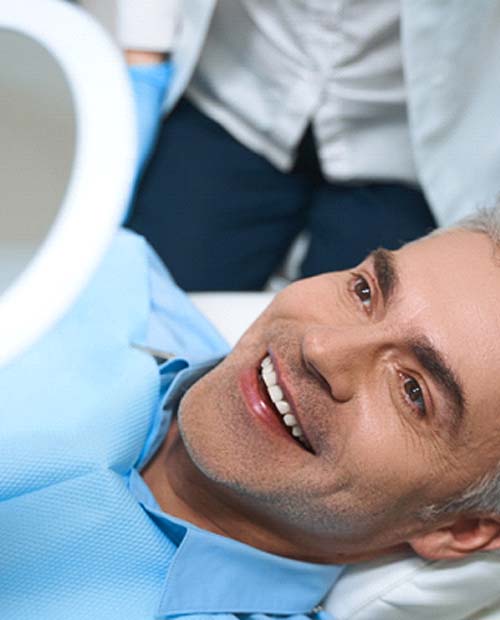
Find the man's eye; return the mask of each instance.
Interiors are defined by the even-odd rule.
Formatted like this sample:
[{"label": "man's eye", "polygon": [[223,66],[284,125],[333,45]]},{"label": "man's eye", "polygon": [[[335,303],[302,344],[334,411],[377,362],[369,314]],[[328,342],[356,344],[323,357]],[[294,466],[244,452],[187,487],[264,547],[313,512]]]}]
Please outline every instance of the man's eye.
[{"label": "man's eye", "polygon": [[405,392],[407,398],[411,403],[412,407],[416,408],[418,412],[422,417],[426,415],[426,409],[425,402],[422,389],[419,384],[414,378],[410,377],[405,377],[403,384],[403,388]]},{"label": "man's eye", "polygon": [[366,279],[361,276],[357,276],[353,289],[355,293],[363,305],[368,309],[370,309],[372,300],[372,292],[370,287]]}]

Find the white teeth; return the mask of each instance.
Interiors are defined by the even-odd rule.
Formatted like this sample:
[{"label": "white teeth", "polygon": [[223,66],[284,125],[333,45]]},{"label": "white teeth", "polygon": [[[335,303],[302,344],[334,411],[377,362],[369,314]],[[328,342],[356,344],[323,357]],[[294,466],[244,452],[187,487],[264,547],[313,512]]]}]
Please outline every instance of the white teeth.
[{"label": "white teeth", "polygon": [[277,377],[275,372],[271,370],[270,372],[263,371],[262,376],[266,386],[271,387],[277,384]]},{"label": "white teeth", "polygon": [[288,413],[291,409],[290,410],[290,405],[285,400],[281,400],[275,403],[276,407],[281,414],[283,415]]},{"label": "white teeth", "polygon": [[275,403],[282,400],[283,400],[283,393],[281,389],[278,385],[273,385],[269,387],[268,388],[268,392],[270,397],[274,404]]},{"label": "white teeth", "polygon": [[286,414],[285,416],[284,414],[283,420],[286,426],[292,427],[297,425],[297,419],[291,414]]},{"label": "white teeth", "polygon": [[303,431],[300,427],[296,418],[291,412],[291,408],[288,402],[284,399],[284,395],[282,390],[278,384],[277,374],[275,370],[270,356],[266,356],[261,363],[261,376],[267,388],[269,395],[277,410],[283,417],[283,421],[286,427],[288,427],[292,435],[303,443],[304,443]]},{"label": "white teeth", "polygon": [[261,367],[264,368],[268,367],[268,366],[272,365],[272,361],[270,356],[266,356],[261,363]]}]

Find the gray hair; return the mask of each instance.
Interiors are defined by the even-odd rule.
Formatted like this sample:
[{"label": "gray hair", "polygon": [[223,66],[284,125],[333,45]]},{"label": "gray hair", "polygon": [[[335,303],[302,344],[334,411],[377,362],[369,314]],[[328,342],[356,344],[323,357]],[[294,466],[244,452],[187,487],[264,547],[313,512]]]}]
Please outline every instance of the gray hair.
[{"label": "gray hair", "polygon": [[421,520],[426,522],[433,521],[445,515],[460,514],[488,514],[500,516],[500,465],[497,468],[481,477],[480,479],[475,481],[459,495],[455,497],[438,504],[429,505],[420,510],[418,515]]},{"label": "gray hair", "polygon": [[[427,506],[420,512],[420,516],[423,520],[428,521],[447,514],[472,513],[480,513],[500,515],[500,461],[496,468],[475,481],[458,496],[436,505]],[[486,234],[496,249],[500,251],[500,197],[495,206],[488,208],[480,208],[474,213],[460,220],[447,228],[436,229],[431,235],[438,235],[454,230],[461,230]]]},{"label": "gray hair", "polygon": [[441,229],[444,232],[451,230],[457,229],[486,234],[490,239],[496,248],[500,250],[500,196],[495,206],[488,208],[481,208],[472,214],[460,220],[456,223],[447,228]]}]

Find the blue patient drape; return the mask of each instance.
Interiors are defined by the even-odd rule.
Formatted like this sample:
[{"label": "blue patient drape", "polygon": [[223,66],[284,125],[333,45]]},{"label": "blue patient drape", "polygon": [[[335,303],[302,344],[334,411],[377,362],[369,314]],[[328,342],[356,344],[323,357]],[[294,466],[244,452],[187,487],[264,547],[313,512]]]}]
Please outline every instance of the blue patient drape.
[{"label": "blue patient drape", "polygon": [[[130,345],[158,345],[193,361],[225,352],[225,342],[195,309],[155,260],[143,238],[123,231],[119,233],[90,283],[64,318],[32,348],[0,371],[0,616],[3,620],[33,617],[53,618],[141,618],[147,609],[153,618],[165,571],[174,550],[128,490],[128,474],[139,459],[151,429],[161,396],[158,366],[152,356]],[[183,326],[193,326],[189,333]]]}]

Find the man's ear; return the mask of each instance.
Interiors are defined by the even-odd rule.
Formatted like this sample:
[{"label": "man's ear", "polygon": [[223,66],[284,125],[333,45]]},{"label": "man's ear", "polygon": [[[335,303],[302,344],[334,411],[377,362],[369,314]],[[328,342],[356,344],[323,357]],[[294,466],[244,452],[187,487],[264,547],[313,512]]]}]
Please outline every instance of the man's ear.
[{"label": "man's ear", "polygon": [[500,517],[477,517],[457,516],[453,522],[427,533],[414,537],[408,541],[416,553],[424,558],[434,560],[463,558],[474,552],[500,549]]}]

